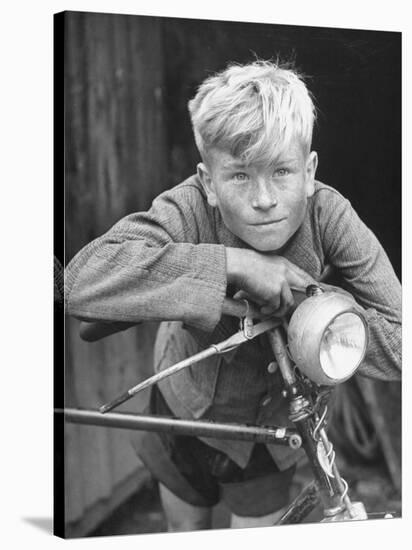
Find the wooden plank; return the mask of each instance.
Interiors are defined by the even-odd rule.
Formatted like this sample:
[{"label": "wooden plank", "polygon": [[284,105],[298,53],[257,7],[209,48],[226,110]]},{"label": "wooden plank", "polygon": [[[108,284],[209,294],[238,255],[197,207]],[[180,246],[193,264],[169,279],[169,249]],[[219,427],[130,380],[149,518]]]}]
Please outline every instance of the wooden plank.
[{"label": "wooden plank", "polygon": [[123,478],[121,482],[113,490],[109,500],[95,502],[91,508],[85,510],[82,516],[75,522],[71,523],[67,526],[66,533],[66,538],[84,537],[98,527],[100,523],[128,498],[141,489],[150,478],[147,470],[143,468],[128,478]]},{"label": "wooden plank", "polygon": [[91,239],[101,234],[126,213],[147,209],[154,197],[166,188],[166,153],[163,99],[163,80],[160,24],[158,19],[104,14],[77,13],[67,13],[66,82],[66,253],[68,259]]},{"label": "wooden plank", "polygon": [[[120,388],[125,389],[151,374],[153,340],[157,329],[156,324],[148,324],[121,334],[114,335],[103,341],[90,344],[80,341],[78,334],[78,322],[71,318],[68,322],[71,331],[67,339],[71,351],[66,360],[66,386],[68,390],[67,406],[96,409],[104,402],[117,394]],[[130,435],[128,431],[94,427],[80,427],[66,424],[66,510],[68,522],[76,522],[95,503],[109,499],[116,486],[126,477],[136,473],[141,466],[130,443]],[[147,394],[142,393],[120,409],[130,412],[143,411],[147,401]]]},{"label": "wooden plank", "polygon": [[[152,199],[165,188],[165,139],[162,91],[163,80],[160,24],[158,19],[104,14],[67,12],[65,17],[66,33],[65,58],[65,131],[66,263],[88,242],[105,231],[122,216],[134,211],[147,209]],[[96,514],[100,517],[111,511],[115,494],[129,494],[119,489],[126,479],[132,479],[142,468],[130,443],[128,432],[92,427],[65,425],[65,455],[66,519],[68,534],[86,532]],[[152,349],[157,325],[148,325],[113,336],[102,342],[88,344],[79,340],[77,320],[69,319],[66,328],[66,354],[65,377],[66,406],[96,408],[117,394],[120,388],[127,388],[151,373]],[[145,396],[129,404],[129,410],[143,409],[145,402]]]}]

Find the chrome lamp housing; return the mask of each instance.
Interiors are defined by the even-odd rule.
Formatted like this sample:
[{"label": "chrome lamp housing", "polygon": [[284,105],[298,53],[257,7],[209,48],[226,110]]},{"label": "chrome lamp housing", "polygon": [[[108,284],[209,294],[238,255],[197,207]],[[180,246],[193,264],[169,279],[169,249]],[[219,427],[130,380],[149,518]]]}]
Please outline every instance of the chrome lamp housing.
[{"label": "chrome lamp housing", "polygon": [[336,385],[350,378],[355,372],[364,358],[368,343],[368,326],[362,308],[348,295],[332,291],[325,291],[309,297],[300,304],[291,317],[288,328],[288,340],[290,353],[299,370],[312,381],[320,385]]}]

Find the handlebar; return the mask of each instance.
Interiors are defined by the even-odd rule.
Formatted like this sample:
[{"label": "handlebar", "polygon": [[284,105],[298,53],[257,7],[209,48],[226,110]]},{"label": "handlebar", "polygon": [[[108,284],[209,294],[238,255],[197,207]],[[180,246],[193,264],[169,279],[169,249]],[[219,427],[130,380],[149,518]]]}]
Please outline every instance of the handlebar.
[{"label": "handlebar", "polygon": [[[112,334],[123,331],[141,323],[139,322],[110,322],[96,321],[90,322],[82,321],[79,328],[80,337],[85,341],[90,342],[94,342],[104,338]],[[223,303],[222,314],[235,317],[242,318],[248,315],[255,319],[261,319],[267,317],[260,313],[258,308],[245,300],[237,300],[226,297]],[[296,306],[306,297],[305,289],[291,288]],[[320,279],[320,283],[329,279],[333,273],[333,269],[330,265],[326,265]]]},{"label": "handlebar", "polygon": [[[80,336],[84,341],[91,342],[95,342],[112,334],[126,330],[141,323],[137,322],[90,322],[82,321],[80,325]],[[225,298],[223,304],[222,311],[223,315],[227,315],[242,318],[248,315],[256,319],[261,319],[264,317],[257,308],[245,300],[237,300],[230,298]]]},{"label": "handlebar", "polygon": [[[112,334],[126,330],[141,323],[142,322],[90,322],[82,321],[79,328],[80,337],[85,341],[90,342],[94,342],[104,338]],[[242,318],[248,316],[256,320],[266,319],[268,316],[261,313],[257,306],[246,300],[237,300],[225,297],[222,308],[222,314],[234,317]],[[293,289],[292,292],[295,302],[297,306],[306,296],[304,289]]]}]

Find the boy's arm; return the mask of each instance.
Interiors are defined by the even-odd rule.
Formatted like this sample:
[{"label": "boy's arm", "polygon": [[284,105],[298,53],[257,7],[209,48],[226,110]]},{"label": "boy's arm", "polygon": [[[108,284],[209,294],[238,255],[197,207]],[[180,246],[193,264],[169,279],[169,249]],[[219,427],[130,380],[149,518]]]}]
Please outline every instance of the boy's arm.
[{"label": "boy's arm", "polygon": [[162,320],[182,320],[186,324],[208,332],[212,331],[222,315],[222,306],[228,282],[243,291],[262,307],[262,312],[266,314],[276,310],[279,314],[287,310],[293,301],[289,285],[305,286],[313,281],[305,272],[284,258],[274,255],[261,254],[250,249],[232,248],[219,244],[214,226],[222,223],[218,212],[211,209],[198,188],[192,185],[182,185],[157,197],[149,212],[133,214],[121,220],[106,233],[83,248],[67,266],[65,293],[66,309],[69,314],[87,321],[115,321],[132,322]]},{"label": "boy's arm", "polygon": [[383,248],[376,237],[359,218],[349,202],[336,192],[324,189],[321,193],[328,193],[328,199],[319,213],[326,260],[336,267],[343,279],[344,286],[365,309],[368,322],[370,339],[367,354],[359,370],[361,374],[386,380],[400,380],[401,373],[401,285]]},{"label": "boy's arm", "polygon": [[84,320],[137,322],[159,320],[182,320],[195,327],[210,332],[220,319],[222,305],[226,290],[226,262],[224,245],[215,244],[197,244],[202,241],[212,242],[208,214],[198,189],[190,187],[174,190],[157,198],[148,213],[139,213],[128,216],[116,224],[105,234],[84,247],[69,264],[65,273],[65,291],[66,309],[69,314]]}]

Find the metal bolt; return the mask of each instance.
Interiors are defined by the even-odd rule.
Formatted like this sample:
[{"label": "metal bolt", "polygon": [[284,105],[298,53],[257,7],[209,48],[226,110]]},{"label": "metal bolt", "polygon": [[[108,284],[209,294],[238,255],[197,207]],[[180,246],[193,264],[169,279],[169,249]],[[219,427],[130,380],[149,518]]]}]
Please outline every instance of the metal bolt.
[{"label": "metal bolt", "polygon": [[289,445],[292,449],[296,449],[300,448],[302,444],[302,440],[300,436],[301,435],[296,434],[289,436]]}]

